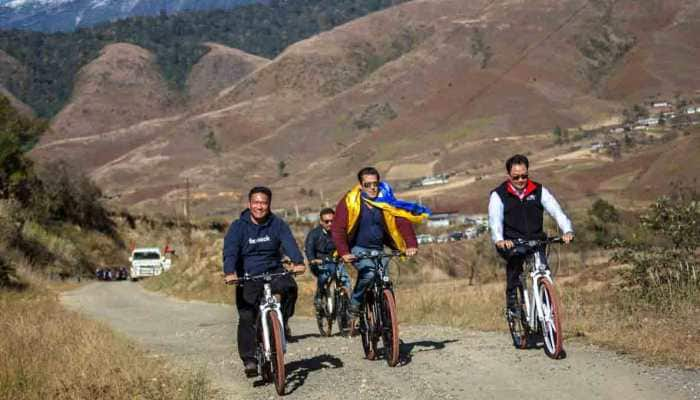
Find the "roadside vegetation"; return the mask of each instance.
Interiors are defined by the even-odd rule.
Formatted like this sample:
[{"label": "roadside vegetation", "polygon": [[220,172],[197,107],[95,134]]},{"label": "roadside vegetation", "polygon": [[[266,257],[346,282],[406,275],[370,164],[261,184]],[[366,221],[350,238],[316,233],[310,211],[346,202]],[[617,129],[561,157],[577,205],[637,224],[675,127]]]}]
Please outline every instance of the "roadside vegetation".
[{"label": "roadside vegetation", "polygon": [[70,278],[74,287],[83,276],[92,276],[95,266],[111,259],[126,258],[126,249],[113,219],[100,202],[101,192],[88,178],[75,173],[65,164],[56,164],[40,170],[25,156],[45,127],[43,123],[20,116],[9,105],[7,100],[0,96],[0,311],[0,399],[24,400],[47,399],[206,399],[213,394],[204,371],[181,372],[171,369],[165,362],[148,356],[124,338],[114,334],[104,325],[81,317],[63,308],[58,301],[59,292],[72,286],[61,282]]},{"label": "roadside vegetation", "polygon": [[56,285],[29,278],[24,290],[0,290],[0,307],[3,311],[0,322],[0,399],[24,400],[63,399],[141,399],[145,400],[192,399],[206,399],[213,394],[205,375],[202,371],[184,373],[173,370],[161,359],[150,357],[124,338],[114,334],[109,328],[100,323],[82,318],[77,313],[68,311],[59,304],[57,291],[48,287]]}]

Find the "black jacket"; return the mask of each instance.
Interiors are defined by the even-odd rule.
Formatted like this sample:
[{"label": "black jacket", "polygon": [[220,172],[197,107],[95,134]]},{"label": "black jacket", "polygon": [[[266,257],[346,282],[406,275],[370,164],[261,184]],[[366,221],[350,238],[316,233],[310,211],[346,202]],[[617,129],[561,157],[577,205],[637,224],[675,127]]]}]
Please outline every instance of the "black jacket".
[{"label": "black jacket", "polygon": [[322,259],[331,256],[336,249],[331,237],[330,231],[325,231],[321,226],[317,226],[308,233],[305,242],[305,254],[308,260],[310,261],[314,259]]}]

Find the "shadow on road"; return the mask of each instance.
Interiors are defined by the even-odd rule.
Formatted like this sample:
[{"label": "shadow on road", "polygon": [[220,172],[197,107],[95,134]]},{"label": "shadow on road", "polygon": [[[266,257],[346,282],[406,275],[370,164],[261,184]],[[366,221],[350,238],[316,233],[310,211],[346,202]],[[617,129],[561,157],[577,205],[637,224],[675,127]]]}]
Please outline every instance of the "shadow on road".
[{"label": "shadow on road", "polygon": [[287,375],[287,394],[291,394],[297,389],[302,386],[310,373],[316,371],[329,368],[341,368],[345,364],[338,358],[328,354],[323,354],[311,358],[294,361],[286,365]]},{"label": "shadow on road", "polygon": [[[407,342],[401,341],[399,346],[400,350],[400,365],[406,365],[410,363],[414,353],[428,351],[441,350],[445,348],[446,344],[457,342],[459,340],[453,339],[449,339],[447,340],[440,341],[422,340],[424,341]],[[420,349],[415,350],[417,346]]]},{"label": "shadow on road", "polygon": [[317,333],[309,333],[311,334],[292,335],[292,337],[287,339],[289,343],[295,343],[301,340],[303,340],[309,338],[314,338],[321,337],[321,335]]},{"label": "shadow on road", "polygon": [[[527,344],[523,350],[543,350],[545,345],[543,340],[541,336],[531,335],[527,340]],[[563,348],[557,359],[566,359],[567,355],[566,351]]]}]

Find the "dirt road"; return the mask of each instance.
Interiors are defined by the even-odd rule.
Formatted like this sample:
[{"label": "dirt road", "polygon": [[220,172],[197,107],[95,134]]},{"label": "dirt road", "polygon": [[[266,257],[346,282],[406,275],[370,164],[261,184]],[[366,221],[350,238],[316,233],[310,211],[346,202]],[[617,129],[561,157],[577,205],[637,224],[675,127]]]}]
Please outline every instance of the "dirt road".
[{"label": "dirt road", "polygon": [[[549,360],[541,350],[514,351],[506,334],[474,332],[434,326],[401,326],[403,365],[390,369],[384,361],[363,360],[359,338],[320,338],[313,320],[295,317],[291,325],[297,340],[289,345],[287,357],[289,399],[503,399],[526,398],[553,399],[700,399],[700,372],[640,366],[621,356],[585,344],[568,344],[566,359],[558,361]],[[259,386],[244,377],[235,349],[235,325],[237,320],[233,306],[181,301],[145,291],[137,284],[129,282],[96,282],[64,294],[62,300],[65,305],[92,318],[104,321],[115,329],[140,343],[153,354],[163,356],[180,366],[197,369],[204,367],[224,399],[264,399],[276,397],[273,386]]]}]

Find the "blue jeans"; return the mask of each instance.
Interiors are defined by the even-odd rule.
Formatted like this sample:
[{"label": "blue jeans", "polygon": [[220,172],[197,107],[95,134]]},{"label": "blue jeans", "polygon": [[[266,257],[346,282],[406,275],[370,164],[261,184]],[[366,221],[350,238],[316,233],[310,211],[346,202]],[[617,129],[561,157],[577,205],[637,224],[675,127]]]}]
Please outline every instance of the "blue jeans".
[{"label": "blue jeans", "polygon": [[[356,285],[351,296],[350,303],[352,307],[358,307],[362,304],[365,291],[374,279],[375,273],[375,260],[366,259],[362,259],[353,264],[358,273]],[[373,250],[359,246],[356,246],[351,249],[351,254],[358,255],[363,252],[367,252]],[[389,271],[389,257],[381,258],[381,262],[385,269],[385,274],[388,275]]]},{"label": "blue jeans", "polygon": [[336,272],[336,268],[339,268],[341,272],[341,282],[343,287],[345,287],[348,292],[350,291],[351,283],[350,277],[348,273],[345,269],[342,263],[327,263],[322,266],[325,268],[318,271],[317,280],[317,285],[316,298],[318,299],[326,284],[331,277],[335,276]]}]

